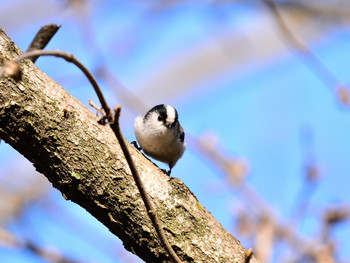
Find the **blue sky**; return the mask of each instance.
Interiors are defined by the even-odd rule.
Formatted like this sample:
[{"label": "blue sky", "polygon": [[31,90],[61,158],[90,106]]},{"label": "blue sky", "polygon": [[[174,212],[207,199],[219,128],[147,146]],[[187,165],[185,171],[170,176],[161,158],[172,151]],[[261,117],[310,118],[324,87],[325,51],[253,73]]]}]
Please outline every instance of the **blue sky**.
[{"label": "blue sky", "polygon": [[[299,228],[302,234],[317,238],[322,208],[339,203],[349,204],[349,170],[350,142],[349,138],[350,122],[350,112],[337,101],[334,87],[327,86],[299,56],[285,48],[264,58],[251,56],[250,61],[230,70],[222,70],[220,74],[203,77],[203,81],[188,87],[174,97],[167,96],[169,83],[164,83],[163,89],[145,96],[146,104],[153,104],[161,98],[178,109],[181,123],[187,133],[194,139],[208,132],[215,134],[220,148],[231,155],[245,159],[251,168],[246,182],[273,208],[282,221],[292,221],[296,202],[304,181],[305,146],[302,142],[303,131],[312,132],[311,154],[321,173],[321,178],[312,196],[306,215]],[[26,16],[16,25],[0,13],[1,25],[18,46],[25,49],[40,26],[50,22],[61,23],[62,27],[49,45],[48,49],[59,49],[72,53],[93,71],[101,64],[106,63],[125,86],[136,93],[142,92],[141,80],[156,76],[162,66],[171,68],[172,61],[179,59],[186,61],[187,55],[207,41],[228,32],[234,37],[239,34],[244,36],[252,33],[244,30],[263,30],[266,17],[263,11],[254,5],[234,4],[230,6],[192,3],[176,5],[172,8],[164,10],[151,9],[144,3],[112,1],[93,2],[86,17],[53,1],[51,6],[57,10],[50,16]],[[121,242],[83,209],[63,199],[57,190],[53,189],[47,194],[47,200],[39,200],[28,206],[24,212],[21,220],[10,223],[7,228],[21,236],[33,236],[38,244],[53,247],[74,258],[92,262],[114,262],[124,254]],[[221,171],[190,146],[171,174],[182,179],[200,201],[226,228],[235,234],[233,212],[243,203],[236,191],[227,184]],[[349,81],[347,64],[350,58],[348,47],[350,38],[348,30],[339,26],[322,30],[311,40],[310,48],[328,69],[344,84]],[[56,58],[40,58],[37,63],[40,68],[56,80],[87,106],[89,98],[98,101],[87,81],[79,71],[64,61]],[[138,113],[123,103],[113,90],[100,80],[110,105],[122,104],[126,109],[123,119],[123,129],[129,141],[134,140],[132,127],[133,119]],[[0,143],[0,175],[14,170],[13,166],[19,162],[24,164],[30,170],[31,165],[7,145]],[[29,253],[0,246],[0,260],[6,262],[45,262]],[[349,241],[350,225],[346,223],[335,229],[335,236],[339,241],[339,259],[350,259]],[[262,47],[271,43],[266,39],[253,40],[248,37],[247,48],[240,51],[245,54],[254,53],[252,41],[257,41]],[[22,2],[22,8],[31,1],[4,1],[4,10]],[[268,24],[279,38],[277,27]],[[248,247],[251,243],[242,239],[244,245]]]}]

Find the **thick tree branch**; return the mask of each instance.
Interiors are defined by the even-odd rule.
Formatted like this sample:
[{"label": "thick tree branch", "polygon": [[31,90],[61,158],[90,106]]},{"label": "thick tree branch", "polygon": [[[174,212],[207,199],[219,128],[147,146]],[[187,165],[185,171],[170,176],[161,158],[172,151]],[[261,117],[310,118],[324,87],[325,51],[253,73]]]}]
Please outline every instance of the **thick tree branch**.
[{"label": "thick tree branch", "polygon": [[[125,159],[110,127],[97,124],[97,117],[66,91],[42,72],[29,59],[20,63],[23,74],[21,81],[17,82],[7,77],[0,78],[0,137],[32,162],[38,171],[44,174],[57,189],[61,191],[64,197],[82,206],[122,240],[126,249],[136,254],[147,262],[170,262],[167,254],[162,247],[149,219]],[[171,245],[183,262],[245,262],[245,250],[239,242],[217,222],[209,212],[201,205],[193,194],[179,179],[171,178],[164,174],[128,143],[131,154],[146,188],[150,196]],[[0,57],[3,62],[17,57],[21,52],[0,28]],[[249,262],[258,262],[253,256]]]}]

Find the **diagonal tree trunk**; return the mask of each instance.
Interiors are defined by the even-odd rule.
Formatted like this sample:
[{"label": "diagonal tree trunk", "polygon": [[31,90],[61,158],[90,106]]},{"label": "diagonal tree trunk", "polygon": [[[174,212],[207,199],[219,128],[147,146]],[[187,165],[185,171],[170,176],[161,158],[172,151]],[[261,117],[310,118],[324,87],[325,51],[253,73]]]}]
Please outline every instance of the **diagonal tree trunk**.
[{"label": "diagonal tree trunk", "polygon": [[[169,258],[163,249],[150,221],[131,174],[114,134],[108,126],[99,125],[95,115],[70,94],[41,71],[29,59],[20,64],[23,73],[22,80],[17,82],[7,77],[0,78],[0,137],[34,164],[37,170],[46,176],[55,188],[59,190],[65,198],[71,200],[84,208],[106,226],[113,233],[122,240],[126,249],[136,254],[146,262],[169,262]],[[231,234],[199,203],[197,199],[181,180],[167,176],[129,144],[131,152],[146,188],[154,204],[170,243],[183,262],[245,262],[245,250],[238,240]],[[0,27],[0,63],[14,58],[22,53]],[[253,257],[250,262],[259,262]]]}]

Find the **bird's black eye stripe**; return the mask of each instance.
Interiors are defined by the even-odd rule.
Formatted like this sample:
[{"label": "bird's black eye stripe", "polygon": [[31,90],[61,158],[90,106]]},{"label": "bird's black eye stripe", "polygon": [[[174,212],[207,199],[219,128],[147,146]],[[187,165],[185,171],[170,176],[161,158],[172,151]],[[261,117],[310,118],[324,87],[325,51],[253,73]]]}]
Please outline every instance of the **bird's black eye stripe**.
[{"label": "bird's black eye stripe", "polygon": [[178,120],[178,113],[176,109],[175,110],[175,121],[173,122],[177,122]]},{"label": "bird's black eye stripe", "polygon": [[184,142],[185,137],[185,133],[183,132],[182,131],[179,135],[179,138],[181,142]]},{"label": "bird's black eye stripe", "polygon": [[161,111],[157,112],[159,113],[158,120],[158,121],[162,121],[164,124],[166,122],[167,116],[166,112]]},{"label": "bird's black eye stripe", "polygon": [[167,118],[167,113],[166,108],[164,104],[160,104],[155,106],[151,109],[145,114],[144,121],[147,120],[152,112],[156,112],[160,115],[158,115],[158,120],[161,121],[165,122],[165,121]]},{"label": "bird's black eye stripe", "polygon": [[148,118],[152,112],[158,112],[159,116],[163,118],[163,120],[166,120],[167,116],[166,109],[164,104],[160,104],[156,106],[155,106],[146,113],[145,118],[145,119],[149,119]]}]

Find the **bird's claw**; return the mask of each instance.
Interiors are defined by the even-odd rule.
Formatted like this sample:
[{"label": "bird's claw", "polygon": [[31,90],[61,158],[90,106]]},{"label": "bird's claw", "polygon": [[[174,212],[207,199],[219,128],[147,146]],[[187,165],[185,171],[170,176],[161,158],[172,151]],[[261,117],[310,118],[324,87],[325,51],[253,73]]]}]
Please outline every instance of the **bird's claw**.
[{"label": "bird's claw", "polygon": [[141,151],[142,148],[137,144],[137,141],[132,141],[131,143],[137,150]]}]

